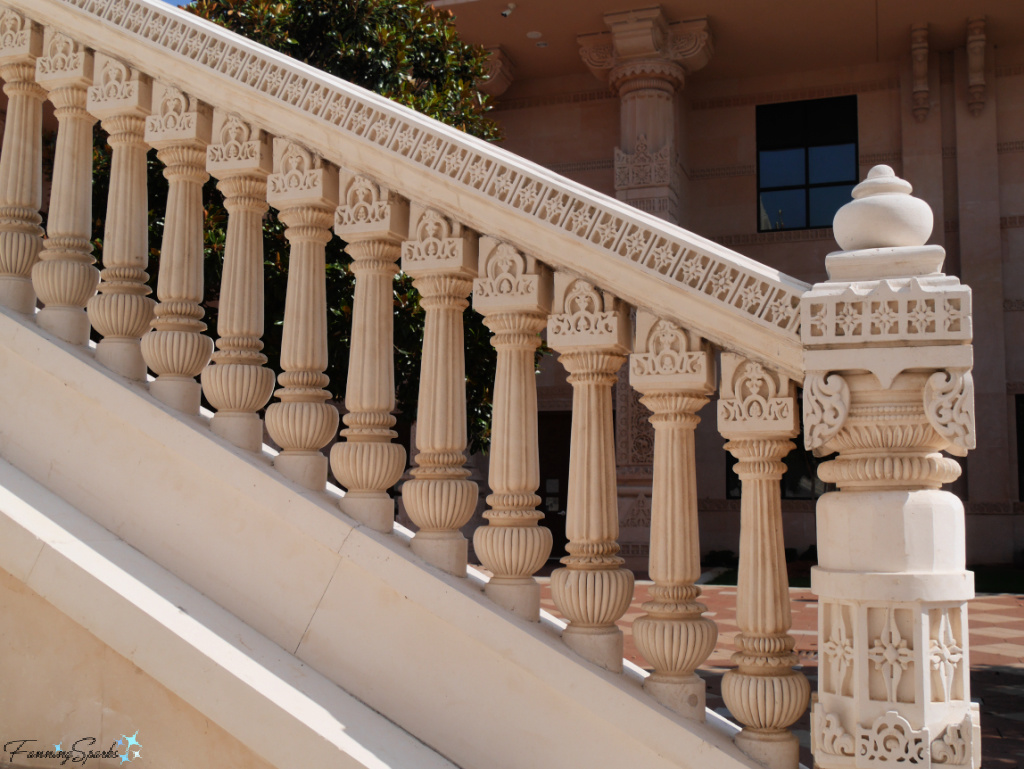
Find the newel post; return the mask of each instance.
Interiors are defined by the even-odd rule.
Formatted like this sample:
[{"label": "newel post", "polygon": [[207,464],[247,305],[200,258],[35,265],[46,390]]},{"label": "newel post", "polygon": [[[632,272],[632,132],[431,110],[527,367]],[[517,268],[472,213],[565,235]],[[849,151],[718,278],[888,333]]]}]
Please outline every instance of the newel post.
[{"label": "newel post", "polygon": [[815,763],[823,768],[943,764],[980,767],[979,713],[970,698],[966,601],[974,596],[973,575],[965,569],[964,511],[960,499],[940,487],[960,476],[959,464],[939,452],[963,455],[975,445],[973,405],[970,289],[940,272],[945,250],[924,244],[932,230],[932,212],[888,166],[876,166],[853,192],[854,200],[838,211],[833,229],[841,250],[825,257],[829,278],[801,298],[802,338],[805,351],[804,417],[806,446],[822,456],[838,451],[838,457],[820,466],[819,476],[840,489],[819,499],[817,508],[818,566],[812,571],[812,588],[819,597],[820,678],[811,727]]}]

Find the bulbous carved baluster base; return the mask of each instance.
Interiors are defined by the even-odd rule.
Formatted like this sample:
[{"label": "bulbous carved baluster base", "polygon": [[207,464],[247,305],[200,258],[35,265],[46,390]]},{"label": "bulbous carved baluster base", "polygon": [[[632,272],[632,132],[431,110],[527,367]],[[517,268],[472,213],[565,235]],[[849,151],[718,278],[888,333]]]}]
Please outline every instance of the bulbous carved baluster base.
[{"label": "bulbous carved baluster base", "polygon": [[45,251],[41,254],[44,261],[37,262],[32,269],[32,281],[38,295],[45,302],[47,297],[61,297],[67,304],[46,304],[37,315],[37,324],[59,338],[72,344],[83,346],[88,343],[91,327],[90,321],[83,308],[95,293],[99,280],[99,272],[90,261],[74,261],[74,255],[59,251]]},{"label": "bulbous carved baluster base", "polygon": [[[211,430],[240,448],[251,451],[259,451],[262,445],[263,424],[256,412],[268,402],[274,387],[274,375],[271,370],[255,364],[216,362],[203,370],[201,377],[203,391],[213,407],[217,410],[210,424]],[[214,358],[227,358],[223,353],[215,353]]]},{"label": "bulbous carved baluster base", "polygon": [[[412,541],[411,548],[419,557],[440,569],[457,576],[465,576],[468,556],[468,542],[458,529],[469,522],[476,507],[479,491],[477,483],[462,479],[426,479],[417,477],[404,484],[402,492],[408,514],[419,529]],[[417,476],[418,468],[411,472]]]},{"label": "bulbous carved baluster base", "polygon": [[[337,431],[340,419],[338,410],[330,404],[323,402],[282,400],[269,406],[265,416],[267,429],[273,439],[282,447],[282,452],[273,460],[274,467],[286,477],[298,484],[315,491],[323,491],[327,481],[328,458],[318,450],[309,447],[326,445]],[[278,398],[289,398],[288,390],[278,390]],[[327,392],[321,391],[323,400],[328,396]]]},{"label": "bulbous carved baluster base", "polygon": [[196,323],[198,330],[193,332],[155,329],[141,339],[141,350],[150,367],[157,375],[157,379],[150,384],[150,393],[161,402],[186,414],[198,415],[201,402],[201,387],[194,377],[200,373],[209,361],[213,351],[213,340],[201,333],[207,327],[201,323]]},{"label": "bulbous carved baluster base", "polygon": [[593,569],[578,569],[569,567],[553,571],[551,578],[551,587],[554,600],[570,624],[563,632],[562,639],[575,652],[586,659],[613,672],[622,672],[623,634],[614,622],[627,611],[633,594],[634,576],[629,570],[617,568]]},{"label": "bulbous carved baluster base", "polygon": [[144,284],[148,277],[144,270],[127,267],[109,267],[102,271],[98,294],[89,299],[86,308],[91,324],[103,337],[97,346],[96,359],[107,368],[123,376],[138,381],[145,381],[147,368],[141,349],[141,337],[151,328],[156,302],[148,296],[150,289]]},{"label": "bulbous carved baluster base", "polygon": [[389,442],[396,434],[392,432],[385,436],[376,436],[372,439],[360,440],[354,437],[351,430],[343,430],[341,435],[347,439],[331,449],[330,464],[335,476],[347,492],[339,503],[340,509],[354,519],[378,531],[390,534],[394,523],[395,503],[386,490],[397,483],[405,469],[406,461],[406,450],[400,445]]},{"label": "bulbous carved baluster base", "polygon": [[[688,718],[700,722],[705,721],[706,683],[693,672],[713,652],[718,636],[718,626],[711,620],[700,616],[707,609],[704,605],[693,602],[681,606],[654,601],[643,604],[642,608],[650,613],[638,618],[633,625],[634,639],[640,652],[658,673],[653,674],[645,680],[644,689],[663,705]],[[687,586],[694,596],[699,595],[699,590],[692,586]]]},{"label": "bulbous carved baluster base", "polygon": [[4,261],[10,265],[11,273],[0,275],[0,304],[20,313],[33,315],[36,305],[36,295],[29,275],[41,249],[43,229],[37,225],[41,220],[38,213],[14,208],[14,215],[0,207],[0,253],[6,257]]},{"label": "bulbous carved baluster base", "polygon": [[503,608],[531,621],[538,622],[540,607],[540,586],[531,576],[545,563],[552,547],[552,536],[549,529],[535,525],[523,525],[524,516],[507,519],[498,518],[492,510],[483,516],[489,520],[489,525],[478,527],[474,533],[474,549],[481,561],[493,570],[493,576],[484,589],[487,596]]}]

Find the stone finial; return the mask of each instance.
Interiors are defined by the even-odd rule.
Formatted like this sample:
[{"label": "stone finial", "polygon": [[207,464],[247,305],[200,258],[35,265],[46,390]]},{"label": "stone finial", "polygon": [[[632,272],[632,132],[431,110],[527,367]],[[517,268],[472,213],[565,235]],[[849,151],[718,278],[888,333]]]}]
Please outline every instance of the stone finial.
[{"label": "stone finial", "polygon": [[944,257],[944,251],[940,246],[924,246],[932,231],[934,215],[926,202],[911,195],[912,187],[909,182],[899,178],[889,166],[879,165],[870,170],[866,179],[852,190],[853,200],[839,209],[834,220],[834,236],[843,251],[830,254],[826,257],[826,267],[831,280],[856,280],[929,275],[939,273]]}]

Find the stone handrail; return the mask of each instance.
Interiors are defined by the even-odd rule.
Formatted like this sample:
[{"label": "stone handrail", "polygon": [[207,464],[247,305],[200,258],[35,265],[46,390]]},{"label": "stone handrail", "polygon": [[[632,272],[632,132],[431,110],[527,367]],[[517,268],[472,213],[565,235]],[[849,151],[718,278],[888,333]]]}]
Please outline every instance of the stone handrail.
[{"label": "stone handrail", "polygon": [[342,167],[366,175],[412,199],[426,200],[442,211],[455,213],[466,226],[510,243],[558,269],[570,271],[603,288],[612,288],[622,300],[698,332],[710,341],[772,366],[801,382],[803,366],[799,334],[799,298],[810,286],[703,238],[573,182],[513,154],[420,115],[400,105],[247,40],[209,22],[155,0],[9,0],[5,3],[42,24],[73,32],[75,39],[98,51],[115,52],[118,58],[163,82],[180,87],[194,97],[239,114],[273,135],[292,138]]}]

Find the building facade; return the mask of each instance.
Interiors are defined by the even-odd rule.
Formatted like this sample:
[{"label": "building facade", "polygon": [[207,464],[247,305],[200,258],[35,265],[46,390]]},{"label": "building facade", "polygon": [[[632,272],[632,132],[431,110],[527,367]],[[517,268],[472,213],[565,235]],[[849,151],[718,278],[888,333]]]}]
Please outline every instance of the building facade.
[{"label": "building facade", "polygon": [[[545,5],[488,0],[444,0],[465,39],[493,50],[490,90],[508,150],[809,283],[825,280],[824,255],[837,249],[830,224],[835,211],[874,164],[890,164],[935,211],[931,242],[947,249],[945,272],[959,276],[973,291],[978,444],[953,488],[966,502],[969,563],[1010,563],[1024,553],[1024,517],[1018,456],[1024,392],[1024,355],[1013,342],[1024,330],[1024,10],[1014,2],[757,3],[752,0],[707,6],[684,0],[650,6],[571,0]],[[652,440],[647,411],[624,381],[616,396],[616,439],[623,552],[637,569],[645,567],[650,507]],[[739,509],[734,477],[708,407],[697,432],[702,551],[737,550]],[[566,431],[571,393],[560,365],[551,356],[544,361],[540,380],[541,430],[552,446],[547,463],[542,455],[541,495],[557,544],[567,471],[556,443]],[[793,452],[784,501],[786,545],[801,551],[814,544],[814,497],[823,490],[809,453]],[[921,323],[928,326],[928,307],[921,307]]]}]

